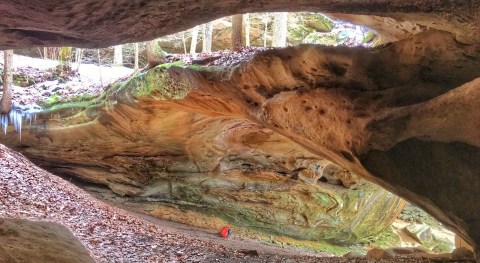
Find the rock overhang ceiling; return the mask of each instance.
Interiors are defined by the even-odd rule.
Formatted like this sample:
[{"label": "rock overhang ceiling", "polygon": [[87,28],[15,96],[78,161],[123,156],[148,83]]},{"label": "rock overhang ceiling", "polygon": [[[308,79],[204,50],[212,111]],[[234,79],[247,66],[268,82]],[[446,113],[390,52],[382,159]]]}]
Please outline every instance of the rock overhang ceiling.
[{"label": "rock overhang ceiling", "polygon": [[[288,49],[258,58],[266,60],[253,66],[237,67],[226,80],[217,81],[207,73],[184,71],[180,73],[196,87],[181,104],[190,110],[219,115],[241,116],[266,126],[284,135],[308,149],[382,185],[424,208],[478,247],[480,222],[477,193],[480,188],[480,115],[478,104],[480,100],[479,41],[480,2],[476,1],[306,1],[216,1],[53,1],[32,1],[4,1],[0,6],[1,49],[56,45],[70,45],[88,47],[97,47],[149,39],[189,28],[197,24],[230,14],[259,11],[322,11],[343,19],[367,25],[392,40],[407,39],[394,45],[369,52],[339,48],[326,48],[319,52],[316,48]],[[411,36],[424,31],[421,36]]]},{"label": "rock overhang ceiling", "polygon": [[426,0],[406,1],[400,0],[350,1],[346,0],[334,1],[299,0],[294,2],[287,0],[270,1],[266,0],[247,1],[227,0],[220,1],[216,0],[190,1],[178,0],[159,0],[155,1],[139,0],[109,0],[105,1],[95,0],[71,0],[65,1],[57,0],[43,1],[35,0],[23,1],[5,0],[0,6],[0,49],[13,49],[43,46],[53,46],[62,45],[84,47],[104,47],[122,43],[142,41],[188,29],[198,24],[204,23],[221,17],[239,13],[270,11],[315,11],[327,13],[335,13],[335,17],[366,25],[376,30],[390,40],[398,40],[424,29],[431,28],[453,32],[465,41],[478,36],[478,28],[480,3],[474,0],[456,1]]}]

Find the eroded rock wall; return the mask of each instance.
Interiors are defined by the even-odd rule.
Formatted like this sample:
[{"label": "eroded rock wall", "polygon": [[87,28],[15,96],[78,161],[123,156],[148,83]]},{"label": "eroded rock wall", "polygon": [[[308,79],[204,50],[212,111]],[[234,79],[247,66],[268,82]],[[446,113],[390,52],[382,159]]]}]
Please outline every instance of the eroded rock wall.
[{"label": "eroded rock wall", "polygon": [[[182,107],[167,101],[155,100],[126,104],[118,104],[110,111],[97,111],[97,119],[78,125],[68,118],[40,120],[22,135],[21,146],[17,144],[18,149],[39,165],[57,174],[74,176],[88,182],[106,185],[114,192],[132,202],[151,204],[176,205],[179,209],[194,211],[220,218],[232,224],[273,234],[282,235],[308,240],[325,240],[333,242],[350,244],[370,238],[390,225],[404,206],[404,201],[379,187],[360,179],[349,171],[311,153],[284,137],[251,121],[223,116],[212,117],[196,113],[183,111]],[[138,94],[141,85],[148,82],[140,75],[122,90]],[[82,115],[78,114],[71,117],[77,119]],[[164,74],[152,70],[151,74]],[[118,94],[120,98],[132,98]],[[63,127],[56,126],[57,120]]]}]

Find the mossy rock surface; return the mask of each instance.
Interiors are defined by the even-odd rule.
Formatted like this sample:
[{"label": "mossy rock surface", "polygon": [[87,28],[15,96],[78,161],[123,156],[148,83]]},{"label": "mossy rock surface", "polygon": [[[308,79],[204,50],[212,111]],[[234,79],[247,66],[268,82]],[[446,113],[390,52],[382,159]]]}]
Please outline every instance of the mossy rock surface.
[{"label": "mossy rock surface", "polygon": [[45,101],[40,101],[38,104],[46,109],[44,113],[51,113],[59,111],[64,111],[69,108],[76,113],[83,110],[88,107],[108,109],[112,108],[116,103],[125,103],[129,104],[134,103],[141,97],[148,97],[157,100],[183,99],[188,92],[192,89],[189,83],[184,79],[172,77],[172,71],[175,67],[178,70],[197,70],[204,67],[194,66],[184,67],[182,62],[176,62],[159,65],[145,72],[136,73],[126,80],[119,80],[109,86],[106,91],[100,94],[85,94],[69,98],[64,98],[60,95],[56,93],[51,96]]},{"label": "mossy rock surface", "polygon": [[[153,182],[147,188],[141,199],[155,198],[168,199],[170,203],[177,203],[186,209],[217,217],[237,226],[246,227],[276,235],[283,235],[304,240],[322,240],[337,244],[352,244],[370,239],[381,232],[391,224],[392,216],[401,204],[401,199],[367,182],[363,182],[361,186],[355,190],[336,188],[332,189],[302,184],[296,184],[286,189],[281,180],[277,183],[271,181],[253,182],[246,177],[236,175],[237,181],[228,180],[228,176],[215,177],[196,174],[195,177],[173,178],[166,178]],[[223,185],[233,185],[233,187],[224,188]],[[387,241],[396,245],[395,241]],[[253,183],[258,186],[252,188]]]}]

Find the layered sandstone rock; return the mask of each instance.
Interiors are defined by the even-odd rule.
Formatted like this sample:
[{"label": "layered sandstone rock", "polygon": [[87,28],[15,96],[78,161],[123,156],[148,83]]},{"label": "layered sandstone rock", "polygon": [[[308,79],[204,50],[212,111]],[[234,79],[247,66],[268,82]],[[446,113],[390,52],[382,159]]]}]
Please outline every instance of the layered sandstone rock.
[{"label": "layered sandstone rock", "polygon": [[[306,240],[324,240],[340,243],[350,244],[370,238],[390,225],[404,206],[404,201],[379,187],[360,179],[349,171],[311,153],[284,137],[251,121],[222,116],[213,117],[182,110],[182,106],[159,100],[153,105],[145,100],[134,104],[116,104],[112,110],[106,111],[89,107],[94,119],[81,124],[76,123],[85,119],[82,113],[60,119],[36,117],[38,121],[23,133],[21,143],[15,141],[17,136],[12,132],[9,137],[19,150],[41,166],[59,175],[72,175],[85,181],[106,185],[114,192],[132,202],[141,203],[148,207],[167,204],[174,205],[180,209],[194,211],[220,218],[234,225],[278,235],[285,235]],[[115,97],[129,100],[143,92],[143,87],[161,79],[160,67],[128,81]],[[75,108],[59,109],[62,115]],[[107,108],[112,101],[101,106]]]}]

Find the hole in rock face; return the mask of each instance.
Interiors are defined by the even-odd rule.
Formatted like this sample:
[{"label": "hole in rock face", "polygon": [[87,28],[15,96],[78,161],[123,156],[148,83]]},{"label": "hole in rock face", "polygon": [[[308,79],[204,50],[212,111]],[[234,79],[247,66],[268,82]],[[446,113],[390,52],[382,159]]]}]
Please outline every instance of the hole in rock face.
[{"label": "hole in rock face", "polygon": [[323,176],[318,179],[319,182],[328,183],[328,179],[325,177]]},{"label": "hole in rock face", "polygon": [[351,162],[354,162],[354,157],[349,153],[345,151],[341,151],[342,156],[346,159]]},{"label": "hole in rock face", "polygon": [[340,77],[345,75],[347,71],[347,68],[334,62],[329,62],[324,65],[324,66],[327,70],[337,76],[341,76]]}]

